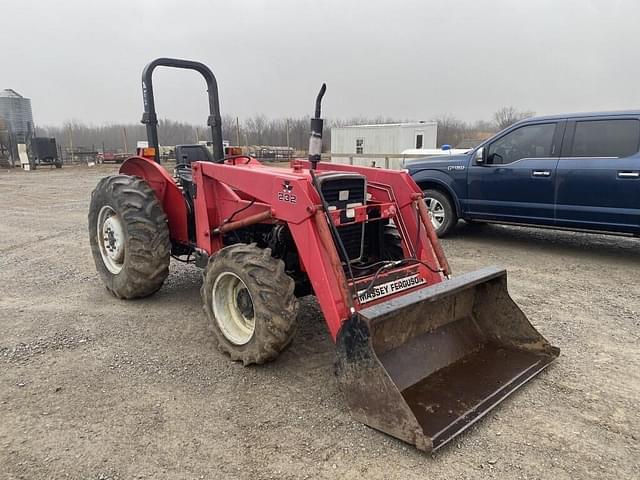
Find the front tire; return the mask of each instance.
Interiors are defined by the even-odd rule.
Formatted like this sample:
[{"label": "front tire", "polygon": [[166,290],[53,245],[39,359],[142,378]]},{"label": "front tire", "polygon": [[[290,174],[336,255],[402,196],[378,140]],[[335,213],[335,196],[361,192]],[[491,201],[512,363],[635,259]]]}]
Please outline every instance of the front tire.
[{"label": "front tire", "polygon": [[441,191],[433,189],[428,189],[424,191],[424,200],[429,211],[430,219],[438,237],[444,237],[450,232],[457,223],[458,220],[455,209],[449,196]]},{"label": "front tire", "polygon": [[212,326],[220,350],[229,354],[233,361],[242,361],[243,365],[260,364],[275,359],[290,343],[295,332],[298,303],[294,293],[295,281],[285,273],[283,261],[272,257],[270,248],[262,249],[253,244],[236,244],[222,249],[210,259],[204,273],[204,278],[201,294],[205,312]]},{"label": "front tire", "polygon": [[169,272],[170,254],[170,241],[167,218],[155,194],[145,181],[139,178],[125,175],[114,175],[103,178],[92,193],[88,218],[91,249],[97,269],[107,289],[117,298],[128,299],[148,296],[160,289]]}]

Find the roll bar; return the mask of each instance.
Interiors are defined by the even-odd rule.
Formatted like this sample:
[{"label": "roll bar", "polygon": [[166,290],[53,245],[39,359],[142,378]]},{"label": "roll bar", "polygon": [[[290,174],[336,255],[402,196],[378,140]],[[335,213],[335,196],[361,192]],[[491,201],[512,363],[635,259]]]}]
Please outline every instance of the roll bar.
[{"label": "roll bar", "polygon": [[141,122],[146,125],[147,135],[149,146],[155,148],[154,160],[159,164],[159,146],[157,126],[158,122],[155,107],[152,78],[153,71],[159,66],[195,70],[203,76],[207,84],[209,107],[209,116],[206,124],[211,127],[213,148],[213,162],[220,163],[224,161],[224,155],[221,126],[221,120],[217,82],[213,72],[205,65],[199,62],[187,60],[168,58],[158,58],[146,65],[142,73],[142,87],[144,110]]}]

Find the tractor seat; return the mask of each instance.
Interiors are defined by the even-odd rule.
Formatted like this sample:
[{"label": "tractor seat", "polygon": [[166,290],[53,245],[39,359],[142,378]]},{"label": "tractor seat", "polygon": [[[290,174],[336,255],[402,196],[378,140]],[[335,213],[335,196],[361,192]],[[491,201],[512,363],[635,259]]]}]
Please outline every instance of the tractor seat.
[{"label": "tractor seat", "polygon": [[212,162],[211,153],[205,145],[196,144],[192,145],[177,145],[175,150],[177,166],[186,165],[190,167],[191,163],[197,161],[203,161]]}]

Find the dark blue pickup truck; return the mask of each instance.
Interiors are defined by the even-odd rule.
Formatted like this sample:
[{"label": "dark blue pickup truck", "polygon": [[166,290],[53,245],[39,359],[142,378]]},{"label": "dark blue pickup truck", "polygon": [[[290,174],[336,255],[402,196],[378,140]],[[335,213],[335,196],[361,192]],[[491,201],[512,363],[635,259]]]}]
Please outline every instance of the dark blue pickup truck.
[{"label": "dark blue pickup truck", "polygon": [[640,236],[640,111],[622,111],[537,117],[524,120],[500,132],[466,154],[419,159],[407,163],[410,174],[423,190],[433,223],[439,236],[443,236],[455,226],[458,220],[505,223],[633,235]]}]

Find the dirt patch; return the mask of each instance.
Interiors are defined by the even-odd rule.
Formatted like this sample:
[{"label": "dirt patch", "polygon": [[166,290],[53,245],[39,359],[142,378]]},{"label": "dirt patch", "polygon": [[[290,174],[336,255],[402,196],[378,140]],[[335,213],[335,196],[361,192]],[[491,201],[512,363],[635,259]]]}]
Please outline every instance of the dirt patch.
[{"label": "dirt patch", "polygon": [[381,479],[442,478],[581,478],[618,479],[639,477],[640,317],[640,242],[634,239],[496,226],[461,226],[443,244],[456,274],[495,264],[508,268],[510,293],[542,334],[563,350],[559,361],[433,458],[350,419],[333,379],[333,348],[316,302],[310,297],[302,300],[299,328],[292,345],[275,363],[245,369],[217,351],[200,306],[201,274],[196,268],[172,263],[170,276],[161,290],[151,298],[127,302],[112,298],[98,280],[88,246],[86,218],[89,195],[100,177],[115,171],[117,166],[100,166],[0,173],[0,196],[4,205],[0,233],[0,479],[73,478],[83,479],[184,478],[296,479],[301,478]]}]

